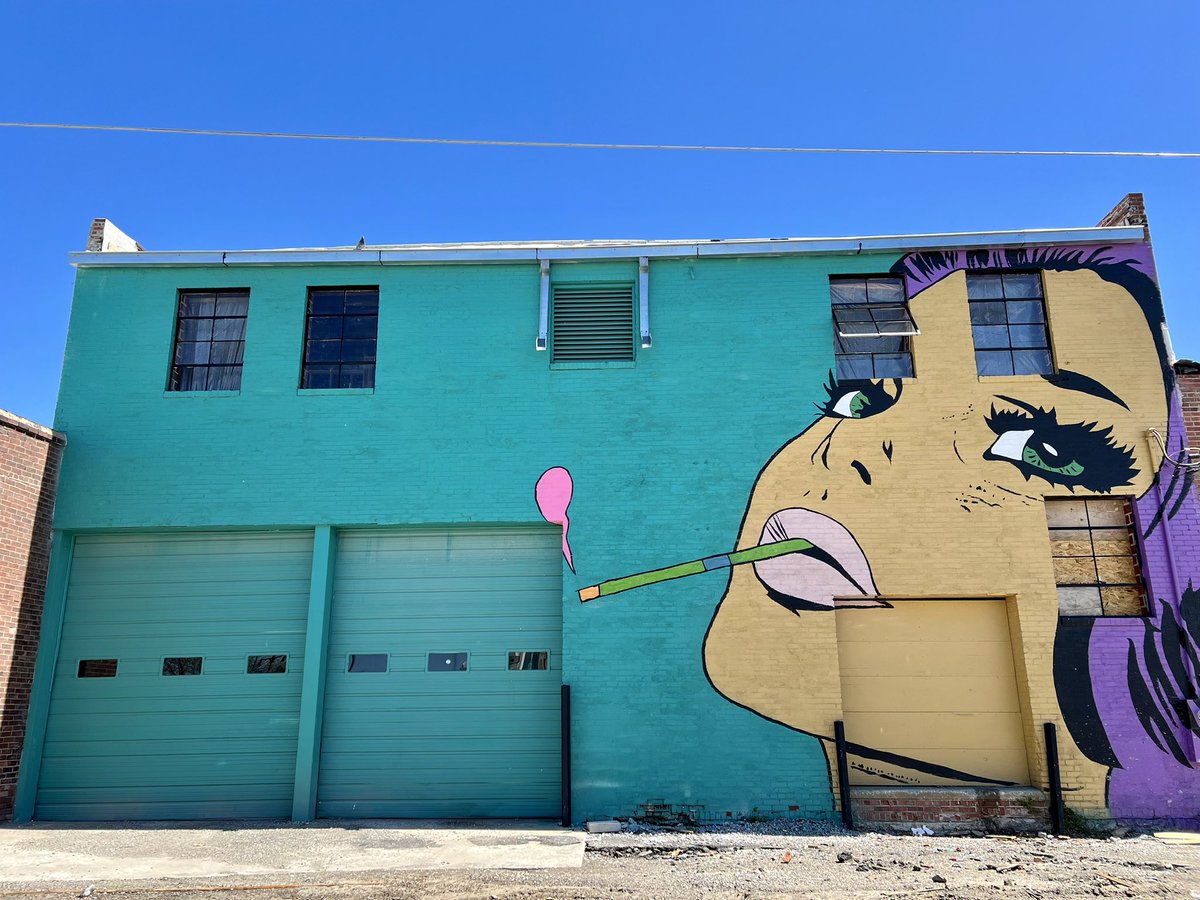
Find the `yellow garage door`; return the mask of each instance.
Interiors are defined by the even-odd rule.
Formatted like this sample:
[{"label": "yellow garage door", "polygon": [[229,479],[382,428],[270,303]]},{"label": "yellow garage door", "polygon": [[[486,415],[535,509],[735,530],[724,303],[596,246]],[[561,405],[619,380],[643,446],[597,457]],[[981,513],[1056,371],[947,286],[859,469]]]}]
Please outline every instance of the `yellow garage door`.
[{"label": "yellow garage door", "polygon": [[1027,761],[1005,604],[1003,600],[897,600],[891,609],[848,609],[836,613],[843,706],[851,784],[1028,784]]}]

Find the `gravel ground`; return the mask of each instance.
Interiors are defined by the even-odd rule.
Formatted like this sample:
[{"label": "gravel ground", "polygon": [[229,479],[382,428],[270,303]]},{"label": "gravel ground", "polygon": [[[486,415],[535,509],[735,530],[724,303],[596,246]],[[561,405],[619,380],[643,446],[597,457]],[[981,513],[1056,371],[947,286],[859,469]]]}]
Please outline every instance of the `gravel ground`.
[{"label": "gravel ground", "polygon": [[[646,829],[588,836],[588,849],[582,869],[356,873],[352,876],[315,875],[301,883],[269,884],[251,879],[109,884],[96,885],[92,898],[117,897],[139,900],[196,896],[245,900],[280,900],[284,898],[385,898],[529,900],[649,897],[661,900],[680,898],[951,898],[1200,897],[1200,846],[1172,846],[1146,835],[1101,839],[926,837],[847,833],[819,823],[734,823],[691,831]],[[84,885],[69,890],[0,892],[0,897],[78,897]]]}]

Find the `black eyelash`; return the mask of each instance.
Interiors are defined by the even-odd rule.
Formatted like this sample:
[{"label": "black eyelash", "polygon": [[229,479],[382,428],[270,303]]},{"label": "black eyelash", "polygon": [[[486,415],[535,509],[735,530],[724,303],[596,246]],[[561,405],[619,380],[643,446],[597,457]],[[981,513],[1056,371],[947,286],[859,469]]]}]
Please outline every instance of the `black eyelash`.
[{"label": "black eyelash", "polygon": [[1034,421],[1032,417],[1024,413],[1005,410],[997,411],[993,405],[991,414],[985,420],[994,433],[998,435],[1008,431],[1019,430],[1028,430]]},{"label": "black eyelash", "polygon": [[854,380],[839,382],[831,369],[824,387],[827,396],[826,400],[815,404],[819,412],[824,416],[836,418],[846,418],[832,409],[840,398],[852,389],[858,390],[864,394],[871,410],[870,415],[875,415],[888,409],[899,401],[903,386],[901,379],[891,379],[896,391],[895,395],[888,394],[884,388],[885,380]]},{"label": "black eyelash", "polygon": [[833,370],[829,370],[827,374],[827,378],[823,386],[827,396],[825,400],[814,404],[823,415],[836,415],[831,412],[831,408],[836,399],[841,396],[844,389],[840,386],[835,374]]},{"label": "black eyelash", "polygon": [[1140,471],[1134,467],[1132,448],[1118,446],[1111,426],[1101,428],[1097,423],[1058,424],[1056,410],[1037,408],[1008,397],[1000,396],[1001,400],[1011,403],[1027,411],[997,410],[994,405],[985,420],[990,429],[999,436],[1006,432],[1031,430],[1035,433],[1029,440],[1050,444],[1084,469],[1078,476],[1047,471],[1016,460],[1004,459],[1023,473],[1027,480],[1033,475],[1053,484],[1060,484],[1073,490],[1077,487],[1096,492],[1109,492],[1117,487],[1130,484]]}]

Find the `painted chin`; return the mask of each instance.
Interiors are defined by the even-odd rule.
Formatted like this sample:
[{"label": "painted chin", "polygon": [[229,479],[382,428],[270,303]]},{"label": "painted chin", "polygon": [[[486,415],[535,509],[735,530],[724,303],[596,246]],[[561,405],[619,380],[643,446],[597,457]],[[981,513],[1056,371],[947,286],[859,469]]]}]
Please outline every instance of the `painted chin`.
[{"label": "painted chin", "polygon": [[764,545],[794,538],[803,538],[815,545],[813,550],[756,562],[752,565],[758,578],[766,588],[771,599],[793,612],[861,607],[888,607],[887,603],[879,598],[867,558],[851,533],[838,521],[815,511],[801,508],[791,508],[775,512],[765,523],[759,544]]}]

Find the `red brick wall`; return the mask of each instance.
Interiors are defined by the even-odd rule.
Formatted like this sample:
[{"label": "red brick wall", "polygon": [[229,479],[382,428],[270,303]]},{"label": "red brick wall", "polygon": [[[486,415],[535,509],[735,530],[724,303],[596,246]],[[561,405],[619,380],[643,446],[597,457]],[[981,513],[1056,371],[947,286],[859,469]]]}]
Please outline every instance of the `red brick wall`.
[{"label": "red brick wall", "polygon": [[1184,423],[1188,438],[1188,446],[1200,446],[1200,374],[1190,374],[1178,373],[1177,382],[1182,401]]},{"label": "red brick wall", "polygon": [[48,565],[54,493],[64,440],[52,431],[0,410],[0,821],[10,818],[32,679]]},{"label": "red brick wall", "polygon": [[980,789],[961,787],[934,788],[913,786],[908,788],[883,788],[855,787],[851,789],[855,824],[867,828],[879,828],[905,831],[916,824],[938,829],[950,827],[999,829],[1005,831],[1038,831],[1048,829],[1048,800],[1041,790],[1032,788]]}]

